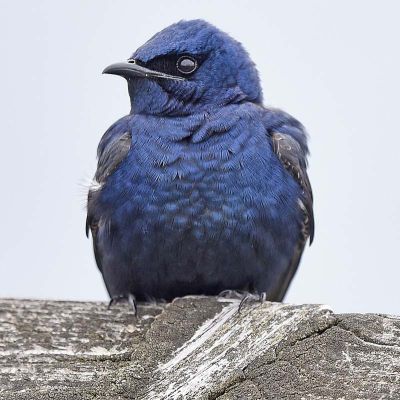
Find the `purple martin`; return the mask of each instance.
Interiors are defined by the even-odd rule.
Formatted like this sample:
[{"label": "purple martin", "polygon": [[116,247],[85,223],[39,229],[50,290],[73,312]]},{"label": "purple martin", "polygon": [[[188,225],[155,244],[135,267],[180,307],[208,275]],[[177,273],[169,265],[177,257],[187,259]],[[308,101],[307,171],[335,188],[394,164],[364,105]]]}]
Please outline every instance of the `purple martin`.
[{"label": "purple martin", "polygon": [[313,201],[311,186],[307,174],[307,135],[301,123],[281,110],[264,106],[258,73],[253,62],[241,44],[214,26],[202,20],[179,21],[157,33],[126,61],[108,66],[103,73],[123,76],[127,81],[131,106],[130,113],[113,124],[102,137],[98,149],[98,164],[93,183],[88,194],[86,231],[92,233],[95,258],[112,301],[125,298],[135,307],[136,300],[161,299],[169,301],[178,296],[201,294],[214,295],[230,290],[253,294],[272,301],[282,300],[296,271],[307,240],[312,241],[314,232]]}]

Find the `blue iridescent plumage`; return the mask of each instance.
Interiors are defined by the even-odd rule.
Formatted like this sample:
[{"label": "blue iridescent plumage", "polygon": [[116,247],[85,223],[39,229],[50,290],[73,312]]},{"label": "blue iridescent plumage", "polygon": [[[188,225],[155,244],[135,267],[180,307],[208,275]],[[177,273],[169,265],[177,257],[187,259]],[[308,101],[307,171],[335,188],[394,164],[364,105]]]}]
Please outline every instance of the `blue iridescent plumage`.
[{"label": "blue iridescent plumage", "polygon": [[306,172],[307,141],[303,126],[291,116],[279,110],[262,107],[262,94],[256,69],[243,47],[233,39],[213,26],[201,20],[179,22],[161,31],[135,52],[127,64],[118,63],[104,72],[122,75],[127,79],[131,103],[131,113],[118,121],[104,134],[98,149],[98,167],[93,188],[89,191],[87,227],[92,233],[96,259],[111,297],[134,295],[139,300],[150,298],[168,299],[188,294],[217,294],[224,290],[242,290],[266,295],[267,299],[281,301],[296,270],[307,238],[313,234],[312,195]]}]

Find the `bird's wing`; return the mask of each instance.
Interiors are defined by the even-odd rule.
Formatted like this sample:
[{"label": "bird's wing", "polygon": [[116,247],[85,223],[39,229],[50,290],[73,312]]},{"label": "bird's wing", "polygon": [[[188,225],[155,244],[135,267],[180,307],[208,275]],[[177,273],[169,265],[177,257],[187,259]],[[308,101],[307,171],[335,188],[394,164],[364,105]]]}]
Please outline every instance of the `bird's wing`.
[{"label": "bird's wing", "polygon": [[307,167],[306,156],[300,145],[291,135],[278,132],[272,132],[272,141],[274,151],[286,169],[300,185],[302,189],[302,193],[299,199],[299,204],[305,215],[303,236],[305,241],[309,238],[311,245],[314,235],[313,201],[312,188],[306,171]]},{"label": "bird's wing", "polygon": [[314,236],[313,193],[307,173],[307,158],[308,150],[305,130],[299,122],[287,114],[280,112],[280,122],[270,130],[270,135],[274,151],[284,167],[292,176],[302,189],[298,202],[299,206],[303,213],[302,229],[285,276],[277,301],[281,301],[298,267],[307,239],[312,243]]},{"label": "bird's wing", "polygon": [[97,153],[98,162],[95,177],[96,182],[100,184],[105,183],[107,177],[113,173],[120,163],[126,156],[131,146],[131,142],[132,138],[128,124],[128,117],[123,117],[112,125],[103,135],[98,146]]},{"label": "bird's wing", "polygon": [[101,258],[98,250],[97,241],[97,234],[99,227],[102,223],[101,216],[98,211],[98,199],[101,189],[106,182],[108,177],[114,172],[126,157],[131,147],[132,137],[129,129],[124,118],[109,128],[100,141],[98,148],[98,162],[94,182],[88,193],[87,204],[86,235],[89,236],[89,229],[92,234],[94,250],[96,261],[99,268],[101,271]]},{"label": "bird's wing", "polygon": [[98,157],[98,162],[97,169],[95,175],[95,181],[100,185],[105,183],[109,175],[110,175],[116,170],[120,163],[124,160],[130,149],[132,139],[130,131],[125,131],[113,136],[108,143],[100,153]]}]

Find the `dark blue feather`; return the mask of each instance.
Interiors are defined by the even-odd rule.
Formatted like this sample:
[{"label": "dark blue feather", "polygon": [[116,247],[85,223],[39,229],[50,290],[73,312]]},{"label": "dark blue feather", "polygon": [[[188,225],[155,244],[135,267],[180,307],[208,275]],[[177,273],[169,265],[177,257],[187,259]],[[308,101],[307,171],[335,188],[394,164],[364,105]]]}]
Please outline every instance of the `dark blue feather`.
[{"label": "dark blue feather", "polygon": [[[307,138],[303,126],[294,118],[279,110],[264,108],[261,104],[262,95],[257,72],[246,52],[239,43],[206,22],[196,20],[176,23],[155,36],[135,53],[134,57],[147,67],[156,56],[158,65],[167,65],[171,70],[171,62],[159,63],[159,57],[185,53],[204,57],[197,71],[185,81],[174,81],[138,78],[128,79],[132,110],[130,114],[117,122],[104,135],[99,146],[97,184],[89,193],[88,210],[88,226],[92,229],[96,258],[111,296],[134,294],[138,299],[155,298],[169,299],[188,294],[217,294],[226,289],[246,290],[258,293],[265,292],[269,300],[282,300],[297,267],[306,240],[310,233],[312,217],[312,195],[306,172]],[[282,143],[293,145],[277,150],[277,133]]]}]

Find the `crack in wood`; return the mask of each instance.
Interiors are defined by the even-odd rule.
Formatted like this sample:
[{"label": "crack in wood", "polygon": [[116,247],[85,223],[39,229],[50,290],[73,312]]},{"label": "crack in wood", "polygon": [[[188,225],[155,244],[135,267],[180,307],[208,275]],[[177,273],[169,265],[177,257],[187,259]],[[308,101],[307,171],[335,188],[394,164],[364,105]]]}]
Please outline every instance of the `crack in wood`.
[{"label": "crack in wood", "polygon": [[273,303],[251,304],[240,314],[236,313],[237,301],[192,295],[167,304],[140,305],[139,318],[136,324],[129,310],[121,305],[108,312],[103,303],[91,303],[13,300],[0,300],[0,400],[42,400],[51,398],[56,400],[95,399],[101,400],[150,399],[210,399],[214,400],[255,399],[281,399],[296,400],[301,397],[317,399],[400,399],[400,318],[368,314],[334,315],[329,309],[316,305],[301,306]]}]

